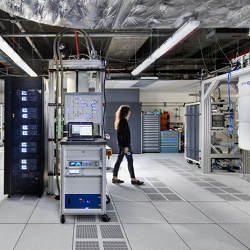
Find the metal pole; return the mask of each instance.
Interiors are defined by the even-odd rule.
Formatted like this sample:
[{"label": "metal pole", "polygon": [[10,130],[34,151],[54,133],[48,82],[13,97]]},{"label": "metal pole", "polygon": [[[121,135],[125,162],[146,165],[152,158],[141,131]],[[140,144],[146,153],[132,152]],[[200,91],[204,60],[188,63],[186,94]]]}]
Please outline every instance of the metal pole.
[{"label": "metal pole", "polygon": [[[106,32],[102,33],[92,32],[93,33],[88,33],[88,36],[94,38],[116,37],[124,38],[128,38],[148,37],[150,36],[155,37],[164,37],[166,38],[170,36],[170,34],[168,33],[163,33],[157,34],[159,33],[152,34],[148,32],[112,32],[108,33]],[[23,33],[19,34],[0,34],[2,37],[6,37],[13,38],[13,37],[20,38],[25,38],[29,37],[38,38],[44,37],[48,38],[52,38],[56,37],[57,34],[55,33]],[[64,37],[73,37],[75,36],[73,32],[72,34],[65,34]],[[77,36],[82,37],[83,37],[82,33]]]}]

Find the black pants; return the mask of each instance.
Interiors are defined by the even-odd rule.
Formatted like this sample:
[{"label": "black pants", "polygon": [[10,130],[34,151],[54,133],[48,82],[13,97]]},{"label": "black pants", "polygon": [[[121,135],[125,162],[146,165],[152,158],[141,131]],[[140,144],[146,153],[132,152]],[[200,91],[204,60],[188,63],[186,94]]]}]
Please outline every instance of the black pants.
[{"label": "black pants", "polygon": [[124,155],[126,156],[128,164],[128,168],[130,175],[131,178],[135,178],[133,163],[133,160],[132,153],[129,148],[129,152],[128,153],[124,153],[124,149],[123,147],[119,147],[119,154],[116,162],[114,167],[113,176],[116,177],[118,176],[118,172],[120,167],[120,165],[124,157]]}]

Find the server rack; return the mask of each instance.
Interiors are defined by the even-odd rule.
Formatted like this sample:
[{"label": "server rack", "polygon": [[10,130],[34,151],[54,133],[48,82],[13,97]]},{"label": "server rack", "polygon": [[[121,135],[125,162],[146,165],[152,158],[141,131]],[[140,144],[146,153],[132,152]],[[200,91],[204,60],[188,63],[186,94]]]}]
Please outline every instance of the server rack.
[{"label": "server rack", "polygon": [[16,194],[29,194],[41,196],[43,192],[44,183],[43,179],[44,167],[44,137],[43,102],[43,83],[41,78],[8,77],[5,81],[5,141],[4,164],[4,193],[10,196]]},{"label": "server rack", "polygon": [[200,103],[193,103],[189,104],[185,104],[185,138],[184,157],[189,161],[191,161],[198,164],[200,163],[200,151],[201,153],[200,146],[200,131],[201,133],[200,126]]}]

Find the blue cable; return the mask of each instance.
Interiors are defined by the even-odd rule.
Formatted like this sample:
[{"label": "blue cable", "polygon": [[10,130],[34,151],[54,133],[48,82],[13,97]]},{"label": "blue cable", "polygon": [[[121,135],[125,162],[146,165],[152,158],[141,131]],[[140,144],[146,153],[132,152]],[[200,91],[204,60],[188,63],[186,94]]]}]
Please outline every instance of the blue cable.
[{"label": "blue cable", "polygon": [[[234,69],[229,71],[228,76],[228,89],[229,105],[229,133],[232,134],[234,129],[233,127],[231,113],[231,105],[230,88],[230,80],[231,72],[234,71],[238,70],[239,69],[238,64],[237,64]],[[239,159],[236,159],[237,162],[243,176],[244,178],[245,176],[245,175],[244,171],[242,167]],[[234,155],[236,155],[236,153],[233,147],[233,145],[231,142],[231,148],[233,152]]]},{"label": "blue cable", "polygon": [[238,70],[238,64],[237,64],[234,69],[229,71],[228,76],[228,90],[229,106],[229,133],[232,134],[233,132],[234,127],[233,129],[233,127],[231,113],[231,103],[230,88],[230,80],[231,72]]},{"label": "blue cable", "polygon": [[228,74],[228,90],[229,106],[229,133],[231,133],[232,135],[233,131],[233,127],[231,113],[231,104],[230,89],[230,81],[231,69]]}]

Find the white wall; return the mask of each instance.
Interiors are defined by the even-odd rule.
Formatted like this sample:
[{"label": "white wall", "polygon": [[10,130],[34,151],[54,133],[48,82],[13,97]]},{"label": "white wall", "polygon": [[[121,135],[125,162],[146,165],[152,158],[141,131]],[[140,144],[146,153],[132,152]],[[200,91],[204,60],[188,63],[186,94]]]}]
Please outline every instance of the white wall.
[{"label": "white wall", "polygon": [[[183,122],[184,120],[184,112],[183,103],[187,103],[194,102],[198,101],[197,97],[191,96],[189,96],[189,92],[181,93],[177,92],[179,93],[174,92],[170,93],[166,91],[158,92],[141,90],[140,93],[140,101],[142,104],[142,110],[145,111],[153,111],[156,109],[162,109],[162,110],[170,112],[170,122]],[[180,112],[177,112],[178,116],[180,113],[180,117],[176,117],[176,108],[180,109]],[[166,102],[166,107],[162,106],[163,102]],[[149,104],[153,106],[149,106],[145,104]],[[160,101],[160,106],[159,104],[157,105]]]}]

